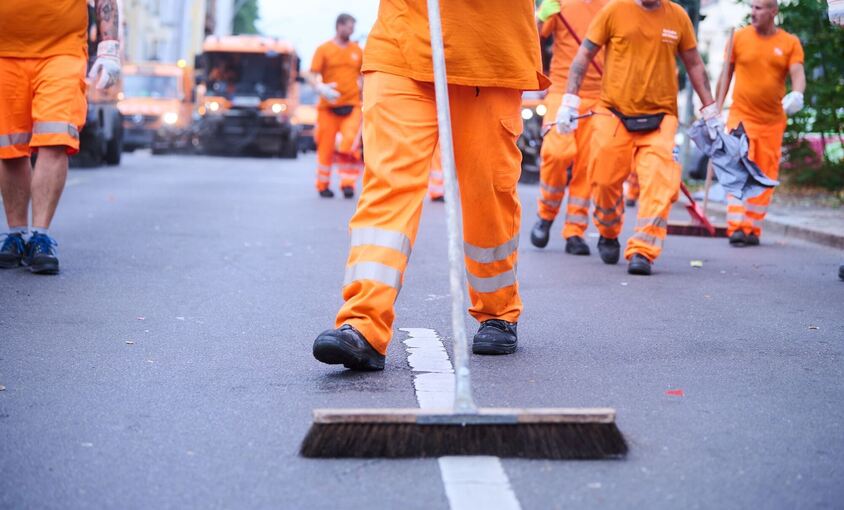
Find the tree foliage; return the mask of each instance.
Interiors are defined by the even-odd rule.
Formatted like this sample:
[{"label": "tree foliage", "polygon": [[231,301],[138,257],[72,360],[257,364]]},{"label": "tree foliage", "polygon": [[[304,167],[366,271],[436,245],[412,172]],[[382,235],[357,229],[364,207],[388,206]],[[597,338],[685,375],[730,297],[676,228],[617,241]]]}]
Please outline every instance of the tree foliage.
[{"label": "tree foliage", "polygon": [[239,0],[235,2],[235,8],[240,7],[235,14],[233,22],[233,32],[235,35],[242,34],[259,34],[256,24],[260,17],[259,10],[258,0]]}]

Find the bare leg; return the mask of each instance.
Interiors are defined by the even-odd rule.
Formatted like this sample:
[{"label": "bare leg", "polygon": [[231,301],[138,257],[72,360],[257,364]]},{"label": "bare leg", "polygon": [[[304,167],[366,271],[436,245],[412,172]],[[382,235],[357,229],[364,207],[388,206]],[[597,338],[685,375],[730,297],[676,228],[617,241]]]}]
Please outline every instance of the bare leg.
[{"label": "bare leg", "polygon": [[30,197],[30,188],[32,173],[29,157],[0,160],[0,186],[8,227],[28,227],[28,212]]},{"label": "bare leg", "polygon": [[33,175],[31,188],[33,217],[32,225],[33,229],[40,228],[44,229],[49,228],[65,185],[68,169],[68,158],[65,147],[39,147],[38,157]]}]

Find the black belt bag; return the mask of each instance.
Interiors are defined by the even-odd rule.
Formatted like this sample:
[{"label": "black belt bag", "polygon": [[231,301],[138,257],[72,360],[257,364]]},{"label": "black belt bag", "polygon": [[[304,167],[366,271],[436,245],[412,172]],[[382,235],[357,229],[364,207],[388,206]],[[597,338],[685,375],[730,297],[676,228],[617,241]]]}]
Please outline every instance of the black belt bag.
[{"label": "black belt bag", "polygon": [[345,117],[351,114],[354,108],[354,105],[346,105],[344,106],[338,106],[329,108],[332,113],[341,117]]},{"label": "black belt bag", "polygon": [[666,113],[662,113],[632,116],[625,115],[614,108],[608,108],[612,113],[619,118],[628,132],[635,133],[645,133],[655,131],[659,128]]}]

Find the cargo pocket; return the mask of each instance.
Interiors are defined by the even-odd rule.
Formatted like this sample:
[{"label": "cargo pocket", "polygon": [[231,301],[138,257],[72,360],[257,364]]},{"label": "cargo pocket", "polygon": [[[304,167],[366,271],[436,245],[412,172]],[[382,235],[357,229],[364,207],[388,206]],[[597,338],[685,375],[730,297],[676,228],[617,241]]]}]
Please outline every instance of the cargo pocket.
[{"label": "cargo pocket", "polygon": [[518,146],[517,141],[523,131],[523,122],[520,115],[502,118],[500,121],[502,127],[501,134],[501,150],[498,163],[494,173],[494,188],[498,191],[509,191],[513,189],[518,182],[521,172],[521,166],[522,156]]}]

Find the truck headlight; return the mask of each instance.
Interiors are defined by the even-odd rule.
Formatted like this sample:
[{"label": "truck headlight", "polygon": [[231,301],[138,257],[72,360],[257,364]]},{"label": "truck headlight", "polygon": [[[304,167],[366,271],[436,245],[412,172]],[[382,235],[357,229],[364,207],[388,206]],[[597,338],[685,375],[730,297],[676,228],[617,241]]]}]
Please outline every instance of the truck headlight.
[{"label": "truck headlight", "polygon": [[217,112],[220,108],[220,104],[216,101],[211,101],[211,102],[207,104],[208,111],[209,110],[213,112]]},{"label": "truck headlight", "polygon": [[162,117],[162,119],[164,123],[169,125],[173,125],[177,123],[179,117],[177,113],[173,112],[166,112]]},{"label": "truck headlight", "polygon": [[521,115],[524,120],[529,120],[533,117],[534,113],[530,108],[523,108],[521,111]]},{"label": "truck headlight", "polygon": [[272,112],[276,114],[286,111],[287,107],[287,105],[282,103],[273,103],[271,107]]}]

